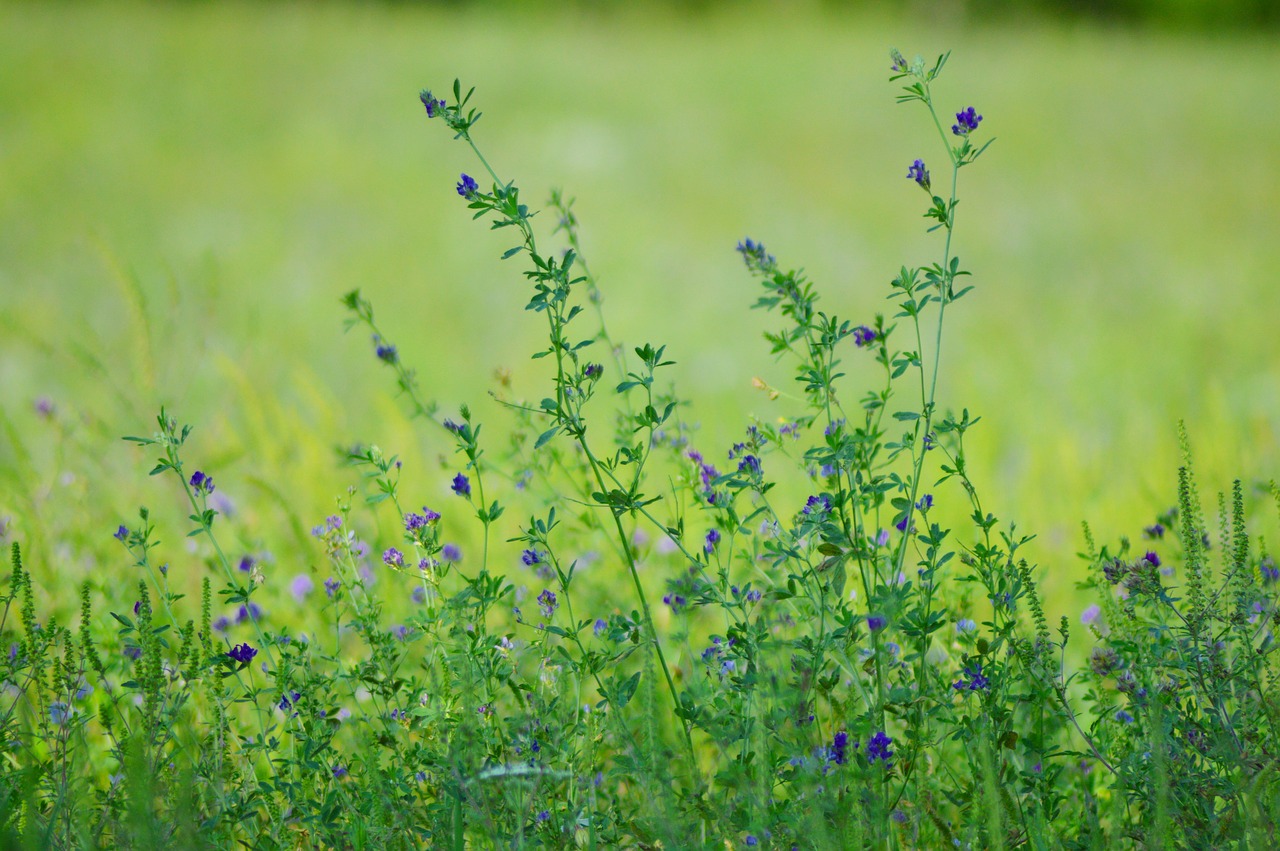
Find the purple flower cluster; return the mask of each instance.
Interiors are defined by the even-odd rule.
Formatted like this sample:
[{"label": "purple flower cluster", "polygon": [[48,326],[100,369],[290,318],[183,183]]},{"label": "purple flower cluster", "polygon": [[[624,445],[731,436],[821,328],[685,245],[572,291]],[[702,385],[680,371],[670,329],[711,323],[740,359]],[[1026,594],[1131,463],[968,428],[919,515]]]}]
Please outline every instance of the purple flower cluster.
[{"label": "purple flower cluster", "polygon": [[478,183],[469,175],[463,173],[457,186],[457,191],[459,195],[470,200],[478,193]]},{"label": "purple flower cluster", "polygon": [[930,179],[930,175],[923,160],[917,158],[910,167],[906,177],[913,180],[925,190],[930,191],[931,184]]},{"label": "purple flower cluster", "polygon": [[892,740],[885,732],[879,731],[868,741],[867,757],[869,762],[873,763],[878,759],[882,761],[886,768],[890,766],[890,758],[894,755],[890,748]]},{"label": "purple flower cluster", "polygon": [[197,470],[190,478],[190,485],[196,494],[209,494],[213,493],[215,489],[212,478],[201,471]]},{"label": "purple flower cluster", "polygon": [[877,332],[873,329],[864,325],[862,325],[855,328],[853,332],[854,340],[856,346],[861,348],[866,346],[875,341],[878,337]]},{"label": "purple flower cluster", "polygon": [[[848,751],[849,739],[847,731],[837,731],[834,736],[832,744],[829,749],[828,754],[828,760],[833,763],[840,765],[846,764],[848,760]],[[854,748],[858,748],[858,743],[854,742]]]},{"label": "purple flower cluster", "polygon": [[977,661],[964,667],[961,679],[952,684],[954,689],[960,691],[976,691],[988,689],[990,683],[989,678],[983,674],[981,661]]},{"label": "purple flower cluster", "polygon": [[382,556],[383,562],[390,567],[398,568],[404,566],[404,557],[402,553],[394,547],[386,549]]},{"label": "purple flower cluster", "polygon": [[594,380],[599,378],[603,373],[603,366],[597,363],[587,363],[583,369],[583,376],[588,379]]},{"label": "purple flower cluster", "polygon": [[425,89],[420,92],[420,99],[424,105],[428,118],[434,118],[445,108],[445,101],[442,99],[436,100],[431,91]]},{"label": "purple flower cluster", "polygon": [[807,500],[802,513],[807,516],[823,517],[830,512],[831,508],[830,500],[825,494],[821,495],[810,496]]},{"label": "purple flower cluster", "polygon": [[712,529],[707,532],[705,538],[704,549],[705,553],[709,555],[713,553],[718,543],[721,539],[721,535],[716,529]]},{"label": "purple flower cluster", "polygon": [[376,335],[372,338],[375,346],[375,354],[378,359],[389,364],[395,364],[398,360],[398,355],[396,347]]},{"label": "purple flower cluster", "polygon": [[762,243],[757,243],[746,237],[735,249],[741,254],[748,268],[756,271],[767,272],[774,270],[776,266],[776,258],[767,253]]},{"label": "purple flower cluster", "polygon": [[412,512],[408,513],[404,516],[404,522],[406,530],[412,532],[422,529],[436,522],[441,518],[440,514],[424,506],[421,514]]},{"label": "purple flower cluster", "polygon": [[966,136],[971,132],[976,130],[979,124],[983,119],[982,115],[977,114],[975,108],[971,106],[955,114],[957,122],[952,128],[953,134],[960,136]]},{"label": "purple flower cluster", "polygon": [[456,494],[465,498],[469,498],[471,494],[471,488],[468,477],[460,472],[453,479],[451,485],[451,490]]},{"label": "purple flower cluster", "polygon": [[246,643],[233,647],[226,655],[234,661],[246,666],[256,656],[258,651]]},{"label": "purple flower cluster", "polygon": [[1268,555],[1262,559],[1259,565],[1259,569],[1262,579],[1268,583],[1274,583],[1280,580],[1280,567],[1278,567],[1274,558]]},{"label": "purple flower cluster", "polygon": [[542,615],[548,619],[552,618],[558,606],[558,602],[555,593],[548,589],[544,589],[537,598]]}]

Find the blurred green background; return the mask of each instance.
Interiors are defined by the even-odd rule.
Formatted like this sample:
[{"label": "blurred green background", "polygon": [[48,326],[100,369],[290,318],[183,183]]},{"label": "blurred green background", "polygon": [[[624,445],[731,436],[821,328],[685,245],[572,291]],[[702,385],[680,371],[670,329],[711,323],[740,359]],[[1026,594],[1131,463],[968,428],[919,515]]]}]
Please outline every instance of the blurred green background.
[{"label": "blurred green background", "polygon": [[[418,88],[473,84],[485,115],[475,134],[495,168],[538,206],[554,186],[577,198],[586,254],[601,280],[611,332],[628,343],[666,343],[705,451],[719,453],[749,421],[798,413],[751,388],[754,375],[789,389],[792,365],[772,362],[760,333],[774,324],[748,308],[757,292],[732,247],[748,234],[817,281],[828,309],[861,322],[886,309],[887,284],[900,265],[932,262],[939,244],[924,233],[923,196],[904,176],[917,155],[940,172],[944,156],[922,110],[895,106],[886,51],[954,56],[936,91],[943,111],[976,105],[995,144],[962,178],[956,246],[978,289],[950,316],[941,403],[984,416],[970,443],[972,470],[988,509],[1040,536],[1032,548],[1059,611],[1074,606],[1082,519],[1104,540],[1135,533],[1175,500],[1178,418],[1186,418],[1207,493],[1274,477],[1280,442],[1280,142],[1280,45],[1273,31],[1125,25],[1103,18],[965,14],[963,3],[877,14],[816,4],[624,8],[343,4],[0,4],[0,519],[60,579],[111,584],[128,565],[108,535],[143,503],[173,511],[177,490],[145,476],[149,460],[117,438],[151,431],[159,403],[198,426],[189,451],[240,509],[233,528],[243,551],[270,550],[293,574],[322,557],[305,536],[352,480],[332,448],[364,439],[404,456],[411,504],[446,500],[445,442],[410,425],[364,335],[342,333],[341,293],[360,287],[430,394],[449,408],[468,400],[496,438],[506,417],[487,397],[495,368],[510,369],[517,394],[541,398],[548,376],[527,354],[539,348],[544,324],[522,310],[528,291],[517,266],[496,261],[509,242],[471,221],[453,185],[475,162],[417,103]],[[851,369],[850,402],[870,372]],[[57,406],[51,421],[35,411],[39,396]]]}]

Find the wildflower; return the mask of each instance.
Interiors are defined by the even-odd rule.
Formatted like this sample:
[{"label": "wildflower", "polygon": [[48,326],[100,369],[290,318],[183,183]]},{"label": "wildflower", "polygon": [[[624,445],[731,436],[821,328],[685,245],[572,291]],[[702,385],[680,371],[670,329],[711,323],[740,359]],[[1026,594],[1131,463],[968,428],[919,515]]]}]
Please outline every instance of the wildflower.
[{"label": "wildflower", "polygon": [[469,499],[471,492],[471,487],[467,476],[459,472],[453,479],[451,485],[451,489],[455,494]]},{"label": "wildflower", "polygon": [[391,547],[386,550],[381,557],[384,563],[391,567],[403,567],[404,561],[403,554],[395,548]]},{"label": "wildflower", "polygon": [[1093,648],[1090,659],[1090,669],[1099,676],[1107,676],[1120,668],[1120,660],[1115,650],[1111,648]]},{"label": "wildflower", "polygon": [[198,494],[211,494],[215,489],[212,478],[198,470],[191,476],[189,483],[192,489]]},{"label": "wildflower", "polygon": [[136,645],[126,645],[123,649],[123,653],[127,659],[136,660],[141,658],[142,652],[141,648]]},{"label": "wildflower", "polygon": [[760,461],[755,455],[747,454],[741,460],[738,467],[738,471],[750,475],[759,473],[761,469]]},{"label": "wildflower", "polygon": [[1096,623],[1100,615],[1100,607],[1096,604],[1092,604],[1083,611],[1080,619],[1082,624],[1087,625],[1092,625]]},{"label": "wildflower", "polygon": [[754,847],[758,845],[758,840],[756,836],[749,834],[745,838],[745,845],[749,847]]},{"label": "wildflower", "polygon": [[241,605],[237,611],[235,622],[238,624],[250,619],[256,621],[262,616],[262,611],[259,605],[249,601],[246,605]]},{"label": "wildflower", "polygon": [[300,692],[296,691],[290,693],[286,693],[279,702],[278,706],[282,711],[286,711],[295,706],[297,702],[302,696]]},{"label": "wildflower", "polygon": [[860,348],[868,345],[875,341],[878,337],[877,331],[865,325],[859,325],[853,331],[854,341],[856,346]]},{"label": "wildflower", "polygon": [[524,550],[521,555],[521,560],[524,565],[531,567],[540,564],[544,562],[544,554],[536,549],[530,548]]},{"label": "wildflower", "polygon": [[747,592],[745,599],[750,603],[754,604],[760,600],[762,596],[762,592],[754,589]]},{"label": "wildflower", "polygon": [[597,379],[602,375],[603,371],[602,365],[595,363],[587,363],[583,369],[583,374],[585,378],[593,380]]},{"label": "wildflower", "polygon": [[65,726],[71,715],[71,708],[66,702],[60,701],[56,701],[49,704],[50,721],[57,726]]},{"label": "wildflower", "polygon": [[451,419],[447,418],[443,421],[443,426],[448,430],[460,435],[464,428],[464,426]]},{"label": "wildflower", "polygon": [[884,617],[877,615],[869,615],[866,620],[867,625],[869,630],[873,632],[877,632],[883,629],[886,625],[886,620]]},{"label": "wildflower", "polygon": [[895,528],[897,529],[905,534],[915,532],[915,525],[913,522],[908,530],[907,521],[907,516],[905,513],[895,524]]},{"label": "wildflower", "polygon": [[831,509],[830,499],[825,495],[817,495],[808,497],[802,513],[806,515],[814,515],[821,516],[826,515]]},{"label": "wildflower", "polygon": [[334,577],[330,577],[324,581],[324,586],[327,594],[331,599],[341,586],[340,581]]},{"label": "wildflower", "polygon": [[962,678],[953,684],[954,689],[960,691],[977,691],[987,689],[989,685],[989,678],[983,674],[981,661],[977,661],[964,667]]},{"label": "wildflower", "polygon": [[44,419],[50,419],[53,415],[55,408],[53,401],[49,397],[41,396],[35,400],[34,407],[37,414]]},{"label": "wildflower", "polygon": [[1145,561],[1149,563],[1152,567],[1157,568],[1161,566],[1161,561],[1158,556],[1154,551],[1147,551],[1144,556]]},{"label": "wildflower", "polygon": [[1150,526],[1145,528],[1143,532],[1144,537],[1151,539],[1158,539],[1162,538],[1166,530],[1165,526],[1158,522]]},{"label": "wildflower", "polygon": [[966,136],[971,132],[977,129],[979,124],[983,119],[983,115],[977,115],[974,107],[971,106],[955,114],[956,115],[957,124],[952,127],[953,134],[960,136]]},{"label": "wildflower", "polygon": [[477,182],[467,174],[463,173],[457,186],[457,191],[459,195],[470,200],[475,196],[479,188]]},{"label": "wildflower", "polygon": [[762,243],[757,243],[746,237],[735,249],[742,254],[745,263],[749,269],[765,272],[774,269],[777,259],[767,253]]},{"label": "wildflower", "polygon": [[880,529],[875,539],[875,544],[879,547],[884,547],[888,546],[890,539],[889,532],[885,529]]},{"label": "wildflower", "polygon": [[425,89],[420,92],[420,99],[424,105],[428,118],[434,118],[445,106],[445,101],[435,99],[431,91]]},{"label": "wildflower", "polygon": [[439,520],[442,515],[424,506],[422,514],[411,512],[405,515],[404,520],[406,530],[411,532],[419,530]]},{"label": "wildflower", "polygon": [[663,602],[671,607],[674,612],[678,613],[687,605],[687,601],[684,596],[677,594],[668,594],[663,596]]},{"label": "wildflower", "polygon": [[963,618],[956,622],[955,627],[957,634],[976,631],[977,626],[974,620],[967,618]]},{"label": "wildflower", "polygon": [[704,551],[709,555],[714,551],[716,546],[721,539],[721,534],[715,529],[710,529],[705,536]]},{"label": "wildflower", "polygon": [[1273,583],[1280,580],[1280,567],[1278,567],[1273,557],[1268,555],[1262,559],[1259,566],[1259,570],[1263,580],[1269,583]]},{"label": "wildflower", "polygon": [[1133,715],[1122,709],[1116,711],[1114,716],[1116,720],[1126,724],[1133,723],[1134,720]]},{"label": "wildflower", "polygon": [[869,762],[873,763],[879,758],[887,768],[890,764],[890,758],[894,755],[890,748],[893,740],[882,731],[875,734],[868,743],[867,757]]},{"label": "wildflower", "polygon": [[220,616],[212,622],[211,627],[215,633],[225,633],[230,625],[230,621],[228,617],[224,616]]},{"label": "wildflower", "polygon": [[593,632],[597,637],[603,634],[607,629],[607,623],[603,618],[598,618],[593,625]]},{"label": "wildflower", "polygon": [[250,555],[244,555],[239,561],[237,566],[239,571],[247,573],[251,572],[255,563],[255,559]]},{"label": "wildflower", "polygon": [[728,674],[733,673],[736,669],[736,661],[732,659],[726,659],[721,663],[720,672],[722,677]]},{"label": "wildflower", "polygon": [[909,168],[907,178],[912,179],[926,191],[930,191],[931,184],[930,179],[930,175],[923,160],[917,158]]},{"label": "wildflower", "polygon": [[412,635],[412,630],[410,627],[403,625],[395,625],[388,631],[400,641],[405,641]]},{"label": "wildflower", "polygon": [[536,820],[539,822],[544,822],[550,819],[550,814],[548,810],[542,810],[536,814]]},{"label": "wildflower", "polygon": [[332,768],[332,774],[335,779],[342,779],[348,775],[348,770],[344,765],[336,764]]},{"label": "wildflower", "polygon": [[908,63],[898,49],[895,48],[890,50],[891,62],[891,71],[899,73],[904,73],[908,71]]},{"label": "wildflower", "polygon": [[922,512],[926,512],[932,508],[934,501],[931,494],[924,494],[916,504],[916,508]]},{"label": "wildflower", "polygon": [[848,746],[848,733],[842,730],[835,733],[831,747],[830,746],[828,757],[830,761],[838,765],[846,764],[848,758],[847,754]]},{"label": "wildflower", "polygon": [[421,586],[415,586],[411,594],[411,598],[414,603],[420,605],[426,602],[426,589]]},{"label": "wildflower", "polygon": [[900,809],[895,809],[891,814],[892,820],[900,824],[905,824],[908,819],[907,815]]},{"label": "wildflower", "polygon": [[441,553],[442,558],[448,562],[459,562],[462,558],[461,550],[456,544],[448,543],[443,546]]},{"label": "wildflower", "polygon": [[246,665],[256,656],[258,651],[245,642],[232,648],[232,649],[225,654],[234,661]]},{"label": "wildflower", "polygon": [[541,611],[544,617],[550,619],[553,615],[558,606],[557,599],[555,593],[548,589],[544,589],[537,598]]},{"label": "wildflower", "polygon": [[136,601],[133,607],[133,613],[136,617],[140,614],[141,601]]}]

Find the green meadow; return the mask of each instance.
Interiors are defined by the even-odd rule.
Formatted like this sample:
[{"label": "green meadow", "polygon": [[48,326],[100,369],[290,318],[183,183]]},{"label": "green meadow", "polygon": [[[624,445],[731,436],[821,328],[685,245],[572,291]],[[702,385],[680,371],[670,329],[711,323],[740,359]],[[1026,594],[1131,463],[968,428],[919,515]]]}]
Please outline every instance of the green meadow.
[{"label": "green meadow", "polygon": [[[426,121],[417,90],[474,84],[486,115],[475,130],[496,170],[537,207],[554,187],[577,199],[584,253],[600,280],[610,333],[629,344],[664,343],[702,451],[719,455],[750,423],[799,413],[791,365],[773,361],[761,334],[770,327],[734,246],[748,235],[819,284],[826,308],[859,323],[887,309],[888,283],[901,265],[931,262],[936,248],[919,216],[925,199],[904,176],[926,131],[920,111],[896,108],[887,50],[931,56],[949,49],[964,69],[941,84],[943,112],[971,105],[946,99],[959,80],[995,144],[961,179],[956,243],[977,289],[949,315],[939,398],[984,418],[968,439],[971,471],[989,509],[1039,537],[1026,552],[1043,566],[1051,613],[1076,615],[1081,520],[1103,541],[1136,534],[1175,501],[1178,419],[1186,420],[1206,493],[1271,479],[1280,459],[1280,47],[1273,33],[1206,37],[1044,22],[980,25],[897,17],[836,16],[766,4],[708,14],[458,11],[401,4],[65,4],[0,4],[0,517],[24,549],[47,599],[75,606],[73,590],[86,576],[108,592],[129,564],[109,535],[146,503],[159,515],[175,562],[181,559],[177,489],[146,475],[152,460],[118,438],[152,432],[160,403],[197,428],[186,452],[235,504],[237,544],[246,552],[269,552],[289,577],[322,558],[307,534],[354,480],[334,449],[364,440],[401,455],[416,504],[444,502],[457,464],[441,438],[412,423],[364,334],[343,334],[341,294],[360,287],[426,392],[448,411],[467,401],[496,441],[507,417],[488,392],[538,400],[549,384],[546,362],[528,359],[545,338],[517,266],[497,263],[509,241],[473,223],[453,185],[474,160]],[[859,399],[872,372],[850,362],[848,399]],[[757,376],[782,392],[775,401],[752,385]],[[52,421],[37,415],[36,398],[54,401]]]}]

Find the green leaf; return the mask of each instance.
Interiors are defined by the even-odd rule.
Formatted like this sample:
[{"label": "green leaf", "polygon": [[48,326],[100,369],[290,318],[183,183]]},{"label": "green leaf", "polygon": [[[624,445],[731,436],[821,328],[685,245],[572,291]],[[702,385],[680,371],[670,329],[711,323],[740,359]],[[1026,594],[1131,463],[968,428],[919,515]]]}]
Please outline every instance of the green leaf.
[{"label": "green leaf", "polygon": [[556,426],[542,433],[535,442],[534,450],[539,449],[551,440],[560,431],[559,426]]}]

